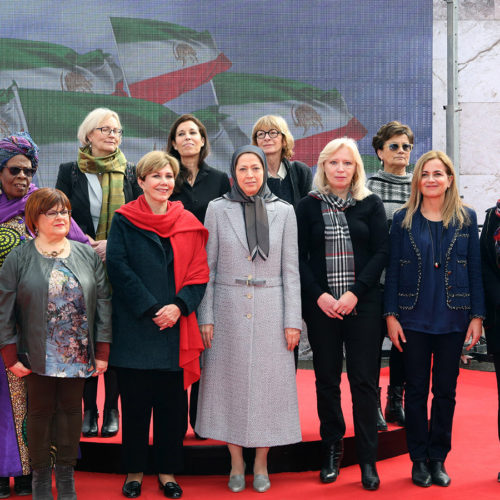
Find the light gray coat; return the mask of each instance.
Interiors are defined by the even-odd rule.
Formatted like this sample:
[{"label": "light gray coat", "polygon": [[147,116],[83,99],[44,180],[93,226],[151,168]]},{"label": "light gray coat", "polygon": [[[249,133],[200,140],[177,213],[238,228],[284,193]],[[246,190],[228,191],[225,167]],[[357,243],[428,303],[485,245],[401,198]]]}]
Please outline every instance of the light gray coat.
[{"label": "light gray coat", "polygon": [[[266,204],[269,225],[270,247],[268,259],[264,261],[259,255],[253,262],[249,256],[242,205],[220,197],[209,204],[205,220],[209,235],[207,250],[210,273],[210,281],[198,312],[199,324],[214,324],[214,336],[211,349],[205,350],[199,398],[196,430],[200,435],[246,447],[261,447],[282,445],[301,441],[293,351],[288,351],[284,331],[285,327],[301,329],[300,279],[298,267],[297,228],[293,207],[281,200]],[[245,285],[244,279],[266,280],[265,284]]]}]

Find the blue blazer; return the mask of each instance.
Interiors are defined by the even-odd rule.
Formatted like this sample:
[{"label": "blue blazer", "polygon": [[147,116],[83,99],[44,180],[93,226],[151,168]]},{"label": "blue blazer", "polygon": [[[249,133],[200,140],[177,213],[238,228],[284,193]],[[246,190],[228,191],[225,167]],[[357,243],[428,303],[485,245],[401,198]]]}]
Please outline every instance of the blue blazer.
[{"label": "blue blazer", "polygon": [[[451,223],[443,234],[442,248],[444,249],[444,276],[446,296],[446,304],[449,310],[468,310],[470,317],[485,317],[485,305],[481,274],[480,249],[476,214],[473,210],[466,208],[471,223],[460,228]],[[416,306],[421,288],[422,276],[422,258],[419,246],[423,229],[428,230],[419,209],[413,217],[411,230],[401,227],[406,212],[406,208],[395,213],[390,234],[390,259],[386,274],[384,297],[384,316],[393,315],[398,317],[401,310],[412,310]]]}]

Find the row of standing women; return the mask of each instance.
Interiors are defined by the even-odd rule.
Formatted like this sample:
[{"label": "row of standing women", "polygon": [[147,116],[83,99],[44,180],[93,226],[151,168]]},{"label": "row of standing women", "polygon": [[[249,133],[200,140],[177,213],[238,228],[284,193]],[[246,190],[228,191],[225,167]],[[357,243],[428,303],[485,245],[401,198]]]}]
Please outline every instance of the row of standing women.
[{"label": "row of standing women", "polygon": [[[96,251],[103,256],[107,238],[107,269],[113,289],[113,343],[109,362],[116,370],[122,400],[124,465],[128,473],[123,489],[125,497],[139,497],[146,461],[150,413],[154,412],[155,469],[166,497],[177,498],[183,494],[173,475],[182,465],[181,446],[186,424],[182,389],[199,377],[199,353],[206,347],[196,428],[197,435],[227,441],[231,457],[230,490],[239,492],[246,486],[242,447],[256,447],[254,489],[264,492],[271,486],[267,472],[268,447],[300,441],[292,349],[297,346],[301,329],[300,298],[313,352],[324,459],[320,477],[323,482],[335,482],[339,472],[345,428],[340,403],[340,376],[344,343],[353,403],[356,443],[364,488],[375,489],[380,485],[376,469],[377,427],[377,383],[379,367],[381,294],[378,280],[388,260],[389,245],[384,204],[366,188],[363,164],[355,143],[347,138],[330,142],[319,157],[314,190],[310,192],[310,171],[305,165],[288,160],[294,145],[285,122],[278,117],[265,117],[256,124],[252,136],[255,144],[234,152],[231,169],[234,184],[227,194],[227,177],[204,164],[209,144],[203,127],[192,115],[181,117],[171,130],[168,147],[182,162],[162,152],[150,152],[137,165],[137,180],[145,195],[124,205],[125,180],[117,188],[113,171],[127,179],[125,159],[118,156],[121,127],[117,115],[100,116],[83,134],[77,168],[61,166],[58,185],[66,169],[66,188],[86,179],[88,186],[79,189],[92,216],[86,230]],[[386,274],[386,314],[389,335],[398,349],[404,341],[408,446],[413,463],[412,478],[417,485],[450,484],[443,464],[449,450],[458,362],[464,338],[479,339],[484,312],[481,285],[473,278],[479,267],[476,216],[460,204],[451,163],[444,154],[432,152],[417,161],[409,201],[392,227],[390,264]],[[29,247],[54,258],[53,272],[63,269],[70,289],[82,279],[66,260],[79,254],[61,235],[69,227],[67,198],[47,198],[51,206],[36,207],[34,226],[43,237],[45,217],[55,221],[59,238],[40,239]],[[385,164],[407,162],[411,148],[408,130],[393,124],[375,150]],[[96,335],[96,362],[89,356],[75,379],[106,371],[110,337]],[[430,430],[425,428],[427,419],[422,382],[429,378],[431,354],[438,374],[433,373],[434,396]],[[62,492],[71,481],[75,456],[56,466],[56,481]],[[47,489],[50,468],[44,461],[34,476],[38,498],[51,498]],[[170,201],[178,194],[209,230],[207,249],[210,277],[205,259],[206,229],[178,203]],[[2,354],[11,347],[14,337],[2,340]],[[298,236],[293,208],[279,198],[297,205]],[[102,300],[108,308],[109,292],[102,289]],[[207,208],[210,188],[217,199]],[[204,344],[197,333],[196,310]],[[442,292],[435,301],[432,295],[437,286]],[[79,200],[72,200],[75,217]],[[60,476],[65,464],[68,474]]]}]

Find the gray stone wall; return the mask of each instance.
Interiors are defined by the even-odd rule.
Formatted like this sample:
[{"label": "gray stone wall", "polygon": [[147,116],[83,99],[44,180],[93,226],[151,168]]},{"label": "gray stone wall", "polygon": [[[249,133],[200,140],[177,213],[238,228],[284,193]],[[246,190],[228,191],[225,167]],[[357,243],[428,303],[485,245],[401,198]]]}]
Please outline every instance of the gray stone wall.
[{"label": "gray stone wall", "polygon": [[[483,222],[485,209],[495,204],[500,195],[500,0],[459,0],[458,48],[459,76],[460,170],[460,191],[465,201],[477,211],[479,224]],[[446,151],[446,113],[443,107],[447,101],[446,84],[447,72],[446,53],[447,49],[446,0],[434,0],[433,55],[433,148]]]}]

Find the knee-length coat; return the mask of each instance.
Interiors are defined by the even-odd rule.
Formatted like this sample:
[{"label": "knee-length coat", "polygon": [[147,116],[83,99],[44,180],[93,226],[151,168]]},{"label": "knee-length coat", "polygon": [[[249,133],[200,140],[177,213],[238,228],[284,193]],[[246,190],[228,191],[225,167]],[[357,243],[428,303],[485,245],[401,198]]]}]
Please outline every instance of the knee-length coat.
[{"label": "knee-length coat", "polygon": [[246,447],[261,447],[282,445],[301,441],[293,351],[288,351],[284,331],[285,327],[301,329],[300,279],[298,267],[297,230],[293,207],[281,200],[266,204],[269,227],[270,250],[267,261],[258,256],[253,261],[249,255],[242,204],[220,197],[209,204],[205,220],[209,235],[207,249],[210,277],[205,296],[198,310],[199,324],[214,324],[213,346],[205,351],[199,398],[196,431],[203,436]]}]

